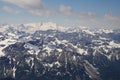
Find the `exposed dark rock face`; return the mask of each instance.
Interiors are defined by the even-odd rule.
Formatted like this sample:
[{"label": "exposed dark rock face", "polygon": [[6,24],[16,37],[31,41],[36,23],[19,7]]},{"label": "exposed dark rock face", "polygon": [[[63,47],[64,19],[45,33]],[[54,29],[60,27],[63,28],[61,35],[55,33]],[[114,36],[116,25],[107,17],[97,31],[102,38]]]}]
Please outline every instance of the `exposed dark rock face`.
[{"label": "exposed dark rock face", "polygon": [[[0,48],[5,47],[1,50],[5,55],[0,57],[0,80],[119,80],[120,78],[120,49],[119,38],[116,36],[120,36],[118,32],[108,33],[99,33],[89,34],[83,31],[73,32],[64,32],[54,30],[50,30],[46,31],[37,31],[33,34],[29,34],[21,31],[22,35],[16,31],[16,35],[19,37],[17,39],[13,37],[12,39],[17,41],[13,43],[8,45],[0,43]],[[1,41],[8,40],[10,36],[6,36],[2,34],[1,33],[0,35],[2,35],[1,40]],[[11,32],[15,33],[14,30]]]}]

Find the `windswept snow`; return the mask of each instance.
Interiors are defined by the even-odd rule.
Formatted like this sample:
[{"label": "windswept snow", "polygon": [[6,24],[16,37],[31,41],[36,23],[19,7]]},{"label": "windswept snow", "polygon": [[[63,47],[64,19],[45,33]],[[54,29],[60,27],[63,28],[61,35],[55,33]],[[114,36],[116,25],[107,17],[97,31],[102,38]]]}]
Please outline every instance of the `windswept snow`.
[{"label": "windswept snow", "polygon": [[4,56],[5,55],[2,50],[6,47],[17,42],[18,41],[10,39],[6,39],[2,41],[0,41],[0,45],[4,45],[5,46],[0,46],[0,56]]}]

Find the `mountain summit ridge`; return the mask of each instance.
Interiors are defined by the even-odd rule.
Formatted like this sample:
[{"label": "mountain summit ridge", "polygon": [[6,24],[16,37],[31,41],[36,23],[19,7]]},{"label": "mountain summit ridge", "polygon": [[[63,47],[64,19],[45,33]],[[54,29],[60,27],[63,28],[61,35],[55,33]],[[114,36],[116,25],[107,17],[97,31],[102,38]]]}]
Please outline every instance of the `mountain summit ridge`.
[{"label": "mountain summit ridge", "polygon": [[[69,28],[61,30],[62,29],[58,29],[56,24],[49,23],[50,25],[38,23],[38,25],[33,25],[33,23],[31,24],[12,25],[8,25],[4,26],[5,30],[6,31],[0,32],[0,79],[6,79],[10,78],[17,80],[40,80],[38,79],[45,80],[97,80],[113,80],[120,79],[120,68],[119,70],[120,64],[120,31],[118,30],[105,30],[107,29],[99,30],[91,30],[87,28]],[[41,27],[32,32],[29,32],[35,26],[36,26]],[[43,27],[40,26],[49,26],[42,30],[41,29],[39,29]],[[30,26],[32,27],[29,31]]]}]

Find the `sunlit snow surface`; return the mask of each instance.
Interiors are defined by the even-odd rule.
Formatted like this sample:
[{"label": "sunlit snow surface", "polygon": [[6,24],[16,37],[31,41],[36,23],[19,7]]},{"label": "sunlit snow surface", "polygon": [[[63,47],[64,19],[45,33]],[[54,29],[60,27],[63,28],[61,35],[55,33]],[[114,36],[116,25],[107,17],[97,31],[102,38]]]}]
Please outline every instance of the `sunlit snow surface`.
[{"label": "sunlit snow surface", "polygon": [[[55,23],[50,22],[46,23],[33,23],[14,25],[15,24],[9,25],[4,25],[0,27],[1,31],[0,32],[0,58],[1,64],[5,64],[2,62],[5,56],[6,61],[6,63],[8,58],[8,64],[4,65],[2,70],[2,66],[1,69],[4,73],[2,74],[5,76],[12,76],[12,78],[17,78],[19,73],[18,70],[20,68],[24,70],[22,71],[26,74],[24,75],[29,75],[33,74],[32,71],[38,76],[48,75],[61,76],[69,75],[69,77],[73,76],[73,73],[75,76],[73,77],[77,78],[78,76],[77,70],[82,73],[82,78],[83,80],[83,76],[90,79],[95,80],[101,80],[101,76],[102,69],[105,69],[114,66],[110,64],[115,64],[116,69],[118,69],[119,65],[118,63],[120,59],[120,31],[103,29],[95,30],[91,30],[87,28],[83,27],[83,28],[79,27],[73,28],[67,28],[59,26]],[[10,65],[10,67],[6,67],[6,65]],[[50,73],[55,72],[52,74]]]}]

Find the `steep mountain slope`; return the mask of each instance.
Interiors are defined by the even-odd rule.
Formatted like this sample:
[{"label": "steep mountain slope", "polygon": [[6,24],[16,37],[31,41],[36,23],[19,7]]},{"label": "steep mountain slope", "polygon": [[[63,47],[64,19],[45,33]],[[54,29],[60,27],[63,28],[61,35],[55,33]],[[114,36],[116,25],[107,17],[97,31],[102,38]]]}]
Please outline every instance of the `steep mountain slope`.
[{"label": "steep mountain slope", "polygon": [[[86,28],[71,28],[65,29],[57,27],[55,23],[54,24],[50,23],[33,23],[29,24],[16,25],[7,25],[7,27],[0,27],[5,29],[0,34],[0,66],[0,79],[4,79],[6,80],[10,79],[21,80],[119,80],[120,78],[120,68],[119,70],[120,64],[120,31],[118,30],[94,30],[90,30]],[[31,33],[32,29],[34,29],[33,32],[32,31]]]}]

